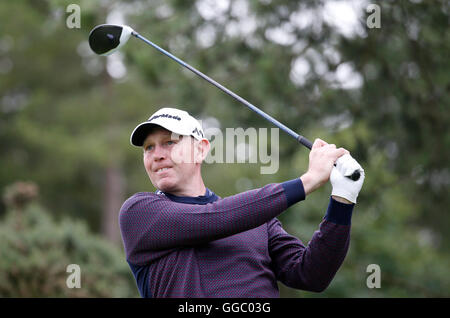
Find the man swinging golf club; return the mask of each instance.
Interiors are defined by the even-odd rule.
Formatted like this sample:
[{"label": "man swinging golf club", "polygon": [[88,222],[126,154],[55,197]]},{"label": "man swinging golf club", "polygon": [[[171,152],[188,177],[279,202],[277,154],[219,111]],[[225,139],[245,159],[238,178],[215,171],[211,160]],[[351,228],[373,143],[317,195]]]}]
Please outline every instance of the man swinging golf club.
[{"label": "man swinging golf club", "polygon": [[[120,211],[119,222],[127,259],[142,297],[279,297],[277,280],[290,287],[310,291],[321,292],[329,285],[343,261],[349,247],[351,218],[353,209],[364,180],[364,170],[350,155],[348,151],[319,139],[314,140],[310,154],[308,170],[300,176],[284,182],[271,184],[222,199],[204,185],[200,167],[208,153],[210,145],[199,122],[185,111],[172,108],[162,108],[136,127],[131,135],[131,144],[143,148],[143,160],[145,169],[157,192],[138,192],[125,201]],[[333,187],[327,210],[319,228],[307,245],[284,230],[277,217],[289,207],[303,200],[330,179]],[[353,171],[358,171],[362,174],[356,182],[346,177]]]},{"label": "man swinging golf club", "polygon": [[[142,297],[278,297],[277,280],[290,287],[319,292],[328,286],[343,261],[349,246],[351,217],[354,205],[364,180],[364,170],[350,155],[348,151],[318,139],[312,144],[309,140],[293,131],[243,98],[141,35],[128,26],[103,24],[94,28],[89,35],[89,43],[95,54],[108,55],[113,53],[126,43],[131,36],[138,38],[224,92],[293,137],[301,144],[311,150],[309,157],[309,167],[306,173],[292,180],[273,184],[222,199],[205,186],[201,173],[201,165],[209,150],[209,144],[198,121],[184,111],[171,108],[160,109],[145,122],[137,126],[131,136],[131,144],[144,148],[144,165],[151,182],[157,189],[156,193],[141,192],[130,197],[122,206],[119,219],[127,260],[132,270]],[[276,217],[292,205],[303,199],[330,179],[332,185],[332,193],[324,219],[307,246],[284,230]]]}]

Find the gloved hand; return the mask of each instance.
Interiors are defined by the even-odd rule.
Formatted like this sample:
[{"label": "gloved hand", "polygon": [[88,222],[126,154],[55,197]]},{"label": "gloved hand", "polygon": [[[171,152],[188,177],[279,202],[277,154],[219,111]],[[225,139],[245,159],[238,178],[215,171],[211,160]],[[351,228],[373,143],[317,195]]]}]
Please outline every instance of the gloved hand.
[{"label": "gloved hand", "polygon": [[[346,154],[338,158],[336,162],[336,166],[332,169],[330,177],[330,181],[332,185],[332,195],[344,198],[353,203],[355,203],[358,195],[362,187],[365,177],[364,170],[356,160],[352,158],[350,154]],[[351,175],[356,169],[360,170],[361,176],[356,182],[346,177]]]}]

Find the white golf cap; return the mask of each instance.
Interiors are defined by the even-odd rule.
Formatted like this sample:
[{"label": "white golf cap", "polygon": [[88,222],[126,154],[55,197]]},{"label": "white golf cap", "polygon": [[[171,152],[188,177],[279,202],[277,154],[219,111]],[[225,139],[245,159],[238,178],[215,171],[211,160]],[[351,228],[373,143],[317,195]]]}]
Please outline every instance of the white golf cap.
[{"label": "white golf cap", "polygon": [[198,140],[206,139],[201,124],[194,118],[188,112],[174,108],[162,108],[150,116],[148,120],[138,125],[133,131],[130,138],[131,145],[142,147],[144,142],[147,137],[150,130],[154,125],[158,125],[176,134],[188,136],[192,136]]}]

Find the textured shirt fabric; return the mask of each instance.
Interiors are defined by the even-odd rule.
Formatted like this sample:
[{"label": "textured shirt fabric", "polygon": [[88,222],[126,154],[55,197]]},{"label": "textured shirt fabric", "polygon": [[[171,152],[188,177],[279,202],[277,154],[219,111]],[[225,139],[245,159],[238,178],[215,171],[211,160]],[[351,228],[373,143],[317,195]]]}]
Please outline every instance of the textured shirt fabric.
[{"label": "textured shirt fabric", "polygon": [[221,199],[210,190],[202,197],[179,197],[165,193],[140,192],[127,199],[120,210],[119,221],[127,261],[135,277],[141,297],[279,297],[277,280],[290,287],[317,292],[323,291],[330,283],[343,261],[349,247],[351,217],[354,205],[341,204],[331,198],[325,217],[310,241],[306,246],[297,238],[287,233],[276,217],[293,204],[305,199],[302,181],[298,178],[287,182],[273,184]]}]

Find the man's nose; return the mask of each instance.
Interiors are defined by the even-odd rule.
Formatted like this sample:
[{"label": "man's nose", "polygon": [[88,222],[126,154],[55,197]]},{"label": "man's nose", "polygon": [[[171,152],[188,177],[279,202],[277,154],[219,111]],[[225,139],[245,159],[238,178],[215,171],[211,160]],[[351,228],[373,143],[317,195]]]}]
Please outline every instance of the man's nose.
[{"label": "man's nose", "polygon": [[154,161],[159,161],[165,159],[167,156],[167,150],[163,147],[159,145],[155,145],[154,147],[153,158]]}]

